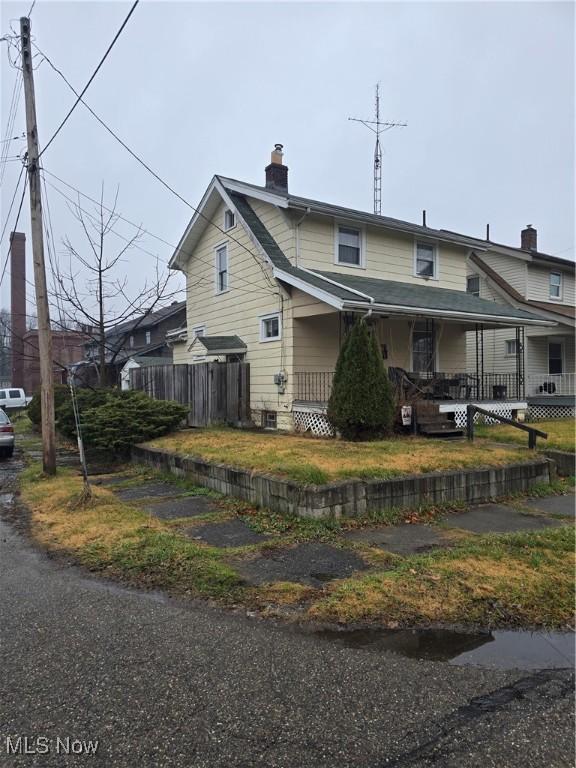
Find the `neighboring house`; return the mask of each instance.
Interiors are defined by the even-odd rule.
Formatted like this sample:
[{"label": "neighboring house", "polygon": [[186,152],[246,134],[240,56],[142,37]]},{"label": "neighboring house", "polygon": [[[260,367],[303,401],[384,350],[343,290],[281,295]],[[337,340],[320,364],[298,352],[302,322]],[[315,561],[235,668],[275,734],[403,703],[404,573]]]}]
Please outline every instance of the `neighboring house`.
[{"label": "neighboring house", "polygon": [[[119,324],[109,331],[106,336],[107,360],[113,372],[112,380],[122,385],[121,372],[127,361],[136,356],[140,358],[146,357],[163,358],[166,363],[172,362],[172,351],[167,339],[171,331],[180,327],[186,321],[186,301],[175,302],[141,317]],[[99,354],[97,343],[93,337],[85,346],[84,359],[75,366],[79,380],[83,379],[80,370],[93,370]]]},{"label": "neighboring house", "polygon": [[[505,330],[495,329],[485,334],[484,343],[485,364],[495,371],[508,373],[514,370],[519,341],[524,347],[525,389],[531,411],[554,410],[554,415],[566,415],[574,410],[575,378],[575,330],[576,324],[575,301],[575,264],[571,261],[543,253],[537,249],[537,231],[529,225],[521,234],[521,248],[513,248],[491,243],[489,250],[481,254],[473,252],[469,261],[468,289],[480,297],[500,302],[504,301],[517,308],[525,309],[547,321],[555,321],[556,326],[527,327],[519,340]],[[469,364],[474,356],[472,339],[469,339]]]},{"label": "neighboring house", "polygon": [[171,357],[159,357],[139,355],[135,354],[127,359],[120,371],[120,385],[122,390],[126,390],[130,389],[130,370],[151,366],[155,366],[168,365],[172,363]]},{"label": "neighboring house", "polygon": [[282,161],[282,146],[277,144],[265,172],[266,186],[258,186],[215,175],[171,259],[170,266],[185,273],[187,280],[187,323],[170,337],[175,363],[191,363],[206,360],[244,359],[250,363],[251,407],[254,421],[260,425],[326,431],[325,408],[342,339],[356,316],[370,318],[379,339],[386,365],[394,379],[438,400],[441,411],[455,415],[460,425],[465,417],[466,401],[495,401],[487,404],[494,410],[511,415],[527,408],[519,370],[496,380],[487,364],[467,374],[466,339],[467,331],[500,328],[513,329],[543,322],[530,311],[467,294],[468,258],[472,252],[483,254],[487,245],[476,239],[288,194],[288,170]]}]

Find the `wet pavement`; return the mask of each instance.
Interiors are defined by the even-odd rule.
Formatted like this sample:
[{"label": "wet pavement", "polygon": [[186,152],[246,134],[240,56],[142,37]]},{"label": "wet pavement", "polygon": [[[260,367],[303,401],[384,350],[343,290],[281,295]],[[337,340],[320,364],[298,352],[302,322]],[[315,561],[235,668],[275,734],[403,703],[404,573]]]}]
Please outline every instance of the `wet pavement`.
[{"label": "wet pavement", "polygon": [[456,665],[471,665],[503,669],[514,668],[528,670],[551,669],[573,669],[575,661],[575,637],[573,632],[544,632],[498,630],[473,633],[446,629],[410,629],[392,630],[376,628],[350,630],[322,630],[315,633],[321,639],[342,644],[347,647],[360,648],[376,652],[391,652],[411,658],[441,661]]},{"label": "wet pavement", "polygon": [[213,512],[217,512],[221,507],[215,500],[203,495],[197,496],[188,496],[175,498],[163,501],[155,501],[142,504],[138,504],[138,508],[151,514],[155,517],[162,519],[172,519],[194,517],[208,514]]},{"label": "wet pavement", "polygon": [[[420,650],[413,659],[393,649],[306,634],[199,603],[175,600],[159,593],[131,590],[88,575],[63,561],[46,557],[0,516],[0,643],[3,673],[0,682],[0,766],[48,768],[89,764],[111,768],[246,768],[357,768],[441,766],[445,768],[557,768],[574,765],[573,723],[573,675],[565,670],[519,671],[432,661]],[[52,749],[46,754],[6,755],[6,736],[47,737]],[[98,740],[97,754],[88,757],[56,754],[56,738]],[[0,463],[0,490],[9,506],[18,461]],[[497,646],[498,640],[470,638],[459,644],[457,657]]]},{"label": "wet pavement", "polygon": [[113,492],[123,501],[136,501],[144,499],[160,497],[173,497],[183,495],[183,490],[176,485],[168,482],[145,482],[136,486],[125,488],[117,489]]}]

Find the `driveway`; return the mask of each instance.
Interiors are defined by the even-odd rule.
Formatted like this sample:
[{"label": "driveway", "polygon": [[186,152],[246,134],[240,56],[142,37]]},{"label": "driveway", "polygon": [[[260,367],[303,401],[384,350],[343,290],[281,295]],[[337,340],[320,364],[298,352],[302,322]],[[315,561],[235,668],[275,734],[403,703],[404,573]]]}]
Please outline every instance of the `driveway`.
[{"label": "driveway", "polygon": [[[350,647],[199,603],[186,603],[161,595],[125,589],[87,575],[34,549],[11,522],[0,522],[0,766],[57,766],[68,765],[206,767],[280,766],[284,768],[418,766],[482,768],[514,766],[551,768],[574,765],[572,675],[566,671],[531,672],[487,670],[405,658],[386,651]],[[62,756],[69,737],[80,750],[82,741],[99,741],[96,755]],[[24,749],[17,736],[28,737],[28,749],[47,748],[47,754],[8,754],[7,747]],[[0,482],[7,479],[11,463],[0,464]]]}]

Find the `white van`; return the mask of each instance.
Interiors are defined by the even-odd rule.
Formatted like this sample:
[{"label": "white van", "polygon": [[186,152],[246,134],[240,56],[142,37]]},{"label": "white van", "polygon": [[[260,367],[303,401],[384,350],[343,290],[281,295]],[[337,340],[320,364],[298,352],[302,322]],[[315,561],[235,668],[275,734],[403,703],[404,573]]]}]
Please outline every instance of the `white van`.
[{"label": "white van", "polygon": [[0,389],[0,408],[7,409],[25,408],[29,403],[32,398],[26,396],[24,390],[21,388],[9,388],[5,389]]}]

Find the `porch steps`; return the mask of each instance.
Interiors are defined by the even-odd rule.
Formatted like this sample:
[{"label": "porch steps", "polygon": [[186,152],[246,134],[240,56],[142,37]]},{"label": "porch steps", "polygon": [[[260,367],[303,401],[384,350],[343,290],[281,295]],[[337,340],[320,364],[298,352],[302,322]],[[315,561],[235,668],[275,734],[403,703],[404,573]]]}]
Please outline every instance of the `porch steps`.
[{"label": "porch steps", "polygon": [[464,437],[464,430],[456,425],[455,421],[449,418],[444,414],[439,412],[439,408],[436,404],[428,403],[419,403],[415,409],[415,414],[417,429],[418,433],[429,437],[449,439],[455,439]]}]

